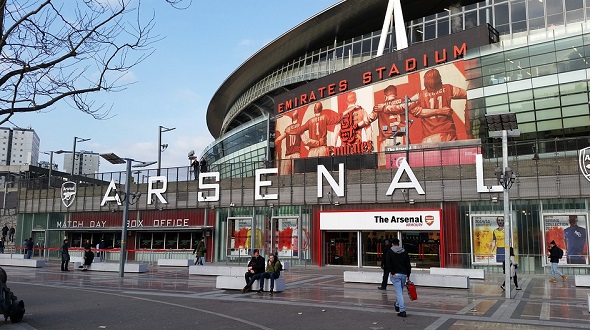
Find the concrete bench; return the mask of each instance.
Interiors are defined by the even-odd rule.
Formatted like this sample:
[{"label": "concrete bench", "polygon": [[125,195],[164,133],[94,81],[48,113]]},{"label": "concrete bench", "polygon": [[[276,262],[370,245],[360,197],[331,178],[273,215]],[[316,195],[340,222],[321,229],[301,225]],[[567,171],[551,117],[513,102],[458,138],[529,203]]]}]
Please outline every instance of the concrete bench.
[{"label": "concrete bench", "polygon": [[33,259],[7,258],[4,258],[0,259],[0,266],[12,266],[23,267],[40,268],[45,266],[46,265],[46,261],[42,259]]},{"label": "concrete bench", "polygon": [[[76,269],[82,266],[84,262],[84,258],[81,256],[70,256],[70,261],[69,259],[70,267],[73,267],[71,268]],[[95,263],[99,263],[102,262],[95,257],[93,264]]]},{"label": "concrete bench", "polygon": [[[241,276],[217,276],[216,281],[216,289],[237,290],[241,290],[245,285],[245,279],[243,275]],[[282,276],[275,280],[274,285],[274,292],[281,292],[285,290],[285,285],[286,283],[284,278]],[[270,291],[270,279],[265,279],[264,284],[264,291]],[[259,279],[252,284],[252,290],[255,291],[259,289],[260,285]]]},{"label": "concrete bench", "polygon": [[480,279],[485,280],[485,273],[484,269],[476,269],[454,268],[445,268],[431,267],[430,270],[430,274],[441,275],[456,275],[467,276],[471,279]]},{"label": "concrete bench", "polygon": [[[448,288],[454,288],[469,289],[469,276],[453,275],[439,275],[420,273],[413,273],[411,276],[411,280],[417,286],[441,287]],[[382,272],[360,271],[344,271],[344,282],[363,283],[381,284],[382,280]]]},{"label": "concrete bench", "polygon": [[192,260],[186,259],[158,259],[157,264],[157,266],[181,267],[187,267],[192,264]]},{"label": "concrete bench", "polygon": [[24,259],[25,255],[23,254],[13,254],[7,253],[9,254],[0,254],[0,259]]},{"label": "concrete bench", "polygon": [[[92,263],[88,269],[92,271],[115,272],[119,272],[120,267],[119,263],[114,263],[101,262],[97,263]],[[129,263],[125,263],[124,268],[124,273],[144,273],[148,271],[148,265],[146,264]]]},{"label": "concrete bench", "polygon": [[190,265],[189,268],[189,275],[217,276],[242,276],[246,273],[247,267],[243,266],[228,266],[206,265]]},{"label": "concrete bench", "polygon": [[590,287],[590,275],[584,275],[577,274],[574,278],[575,286],[586,287]]}]

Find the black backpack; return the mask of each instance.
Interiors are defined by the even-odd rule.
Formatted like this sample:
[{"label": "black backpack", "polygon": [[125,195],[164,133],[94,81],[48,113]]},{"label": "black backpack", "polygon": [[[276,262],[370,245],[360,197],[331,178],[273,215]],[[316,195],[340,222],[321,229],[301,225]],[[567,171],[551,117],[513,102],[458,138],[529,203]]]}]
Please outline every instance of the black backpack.
[{"label": "black backpack", "polygon": [[283,266],[281,262],[280,261],[276,261],[279,263],[278,270],[280,272],[284,271],[283,270]]},{"label": "black backpack", "polygon": [[561,259],[563,256],[563,250],[561,248],[557,248],[557,258]]}]

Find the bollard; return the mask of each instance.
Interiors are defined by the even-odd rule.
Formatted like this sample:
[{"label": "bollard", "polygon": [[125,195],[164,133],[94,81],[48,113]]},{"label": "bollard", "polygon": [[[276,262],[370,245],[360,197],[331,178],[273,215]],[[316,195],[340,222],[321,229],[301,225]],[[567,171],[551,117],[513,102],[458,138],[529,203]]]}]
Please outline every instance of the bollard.
[{"label": "bollard", "polygon": [[22,321],[25,311],[24,303],[22,300],[18,300],[15,294],[6,286],[7,280],[7,274],[1,266],[0,269],[0,313],[4,315],[5,322],[10,317],[11,323],[17,323]]}]

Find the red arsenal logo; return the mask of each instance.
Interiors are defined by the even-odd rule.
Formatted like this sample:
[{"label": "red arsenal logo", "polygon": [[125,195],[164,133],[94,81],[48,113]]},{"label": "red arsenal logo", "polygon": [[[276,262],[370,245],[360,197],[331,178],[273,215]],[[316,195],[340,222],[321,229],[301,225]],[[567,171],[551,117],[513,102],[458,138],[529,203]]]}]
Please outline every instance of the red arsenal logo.
[{"label": "red arsenal logo", "polygon": [[426,216],[425,217],[425,221],[428,226],[430,226],[434,223],[435,219],[434,221],[434,216],[430,215]]}]

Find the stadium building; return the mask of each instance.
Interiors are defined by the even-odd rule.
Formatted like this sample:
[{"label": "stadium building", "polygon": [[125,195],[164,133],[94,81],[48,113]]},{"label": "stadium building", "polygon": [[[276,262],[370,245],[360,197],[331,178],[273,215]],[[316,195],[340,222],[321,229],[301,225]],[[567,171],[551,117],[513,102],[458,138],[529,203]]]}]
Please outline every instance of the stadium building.
[{"label": "stadium building", "polygon": [[[178,250],[182,234],[188,247],[196,234],[208,236],[209,261],[242,262],[254,248],[300,264],[378,266],[384,239],[399,237],[416,267],[482,267],[500,272],[506,242],[515,248],[521,271],[541,273],[547,271],[547,244],[553,240],[567,252],[561,262],[566,273],[588,273],[588,204],[590,196],[590,116],[588,78],[590,63],[590,4],[587,0],[387,1],[344,0],[292,28],[250,57],[227,78],[213,96],[207,111],[208,129],[216,139],[198,160],[207,164],[183,176],[168,168],[163,199],[140,197],[131,216],[142,228],[131,228],[129,242],[131,249],[163,247],[174,234]],[[114,229],[121,223],[118,205],[110,217],[108,202],[101,206],[97,194],[109,194],[105,184],[96,192],[83,191],[85,203],[55,209],[19,207],[25,225],[46,214],[84,224],[77,227],[46,228],[69,235],[88,235],[86,225],[109,215]],[[184,217],[189,221],[160,231],[153,222]],[[148,190],[148,183],[137,188]]]}]

